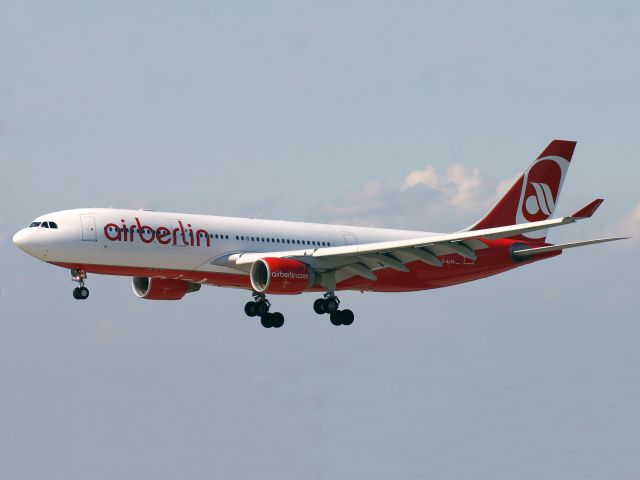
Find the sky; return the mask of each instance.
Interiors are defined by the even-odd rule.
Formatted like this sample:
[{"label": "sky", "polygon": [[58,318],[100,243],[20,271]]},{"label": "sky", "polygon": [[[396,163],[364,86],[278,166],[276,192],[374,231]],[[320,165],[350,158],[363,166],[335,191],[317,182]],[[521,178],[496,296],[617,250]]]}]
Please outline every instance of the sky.
[{"label": "sky", "polygon": [[[0,1],[0,479],[223,478],[492,478],[637,478],[640,383],[638,300],[640,101],[640,5],[635,1],[593,2],[389,2]],[[407,294],[341,293],[342,304],[357,314],[352,327],[335,327],[312,311],[313,294],[272,300],[287,317],[285,328],[266,330],[241,311],[249,292],[206,287],[176,303],[135,299],[128,278],[89,275],[90,300],[75,302],[68,272],[35,260],[14,247],[10,237],[39,214],[68,208],[105,206],[446,231],[460,229],[476,221],[554,137],[579,141],[557,211],[569,214],[595,198],[607,199],[594,219],[552,231],[548,240],[561,242],[624,234],[636,237],[621,243],[587,247],[492,278],[447,289]]]}]

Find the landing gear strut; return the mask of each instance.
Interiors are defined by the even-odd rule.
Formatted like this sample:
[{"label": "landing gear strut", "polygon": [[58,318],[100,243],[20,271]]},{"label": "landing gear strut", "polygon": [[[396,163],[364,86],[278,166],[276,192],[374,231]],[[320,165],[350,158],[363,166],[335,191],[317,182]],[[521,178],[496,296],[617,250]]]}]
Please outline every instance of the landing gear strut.
[{"label": "landing gear strut", "polygon": [[254,301],[251,301],[245,304],[244,310],[246,315],[250,317],[260,316],[262,326],[266,328],[279,328],[283,326],[284,322],[284,316],[279,312],[270,313],[269,310],[271,305],[264,294],[253,292]]},{"label": "landing gear strut", "polygon": [[342,311],[338,309],[340,301],[332,291],[324,295],[324,297],[316,300],[313,305],[314,311],[318,314],[329,314],[331,323],[336,326],[343,325],[351,325],[354,320],[354,315],[352,311],[347,309]]},{"label": "landing gear strut", "polygon": [[89,289],[84,286],[85,280],[87,277],[86,271],[82,270],[72,269],[71,271],[72,281],[78,282],[79,287],[74,288],[73,293],[73,297],[78,300],[86,300],[89,296]]}]

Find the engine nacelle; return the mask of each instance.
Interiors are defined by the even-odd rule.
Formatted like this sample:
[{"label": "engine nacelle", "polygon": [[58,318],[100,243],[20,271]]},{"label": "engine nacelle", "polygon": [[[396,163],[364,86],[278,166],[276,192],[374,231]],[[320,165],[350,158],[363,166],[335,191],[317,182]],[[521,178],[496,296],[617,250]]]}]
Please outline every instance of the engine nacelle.
[{"label": "engine nacelle", "polygon": [[201,286],[200,284],[190,282],[182,280],[153,278],[149,277],[133,277],[132,283],[133,291],[137,297],[150,300],[178,300],[184,297],[185,294],[200,290]]},{"label": "engine nacelle", "polygon": [[252,265],[250,276],[252,286],[258,293],[281,294],[293,294],[300,293],[306,290],[314,284],[315,277],[314,272],[305,264],[296,260],[281,258],[270,258],[259,259]]}]

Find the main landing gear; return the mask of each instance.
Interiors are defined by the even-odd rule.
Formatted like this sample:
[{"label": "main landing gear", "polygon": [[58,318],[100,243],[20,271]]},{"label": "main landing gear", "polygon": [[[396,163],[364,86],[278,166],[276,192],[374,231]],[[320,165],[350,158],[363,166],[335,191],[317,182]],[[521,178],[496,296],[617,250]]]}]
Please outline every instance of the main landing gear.
[{"label": "main landing gear", "polygon": [[256,316],[260,317],[262,326],[266,328],[279,328],[283,326],[284,322],[284,316],[279,312],[269,313],[270,303],[265,296],[257,293],[258,292],[253,292],[254,301],[251,301],[245,304],[244,310],[246,315],[250,317],[254,317]]},{"label": "main landing gear", "polygon": [[72,280],[79,283],[79,287],[74,288],[73,293],[73,297],[78,300],[86,300],[89,296],[89,289],[84,286],[85,280],[87,277],[86,271],[73,269],[71,270]]},{"label": "main landing gear", "polygon": [[318,314],[329,314],[331,323],[336,326],[343,325],[351,325],[354,320],[354,315],[352,311],[347,309],[343,310],[338,309],[340,302],[338,298],[332,293],[328,293],[323,296],[325,297],[315,300],[313,305],[314,311]]}]

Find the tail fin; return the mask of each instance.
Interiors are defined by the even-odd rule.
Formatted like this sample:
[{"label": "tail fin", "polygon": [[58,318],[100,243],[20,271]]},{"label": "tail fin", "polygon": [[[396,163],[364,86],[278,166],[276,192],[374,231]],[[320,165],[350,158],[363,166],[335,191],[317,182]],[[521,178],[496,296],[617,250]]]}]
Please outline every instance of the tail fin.
[{"label": "tail fin", "polygon": [[[544,220],[551,217],[554,213],[576,144],[575,141],[553,140],[490,211],[485,217],[468,229],[476,230]],[[544,240],[547,234],[547,230],[531,232],[525,235],[528,239]]]}]

